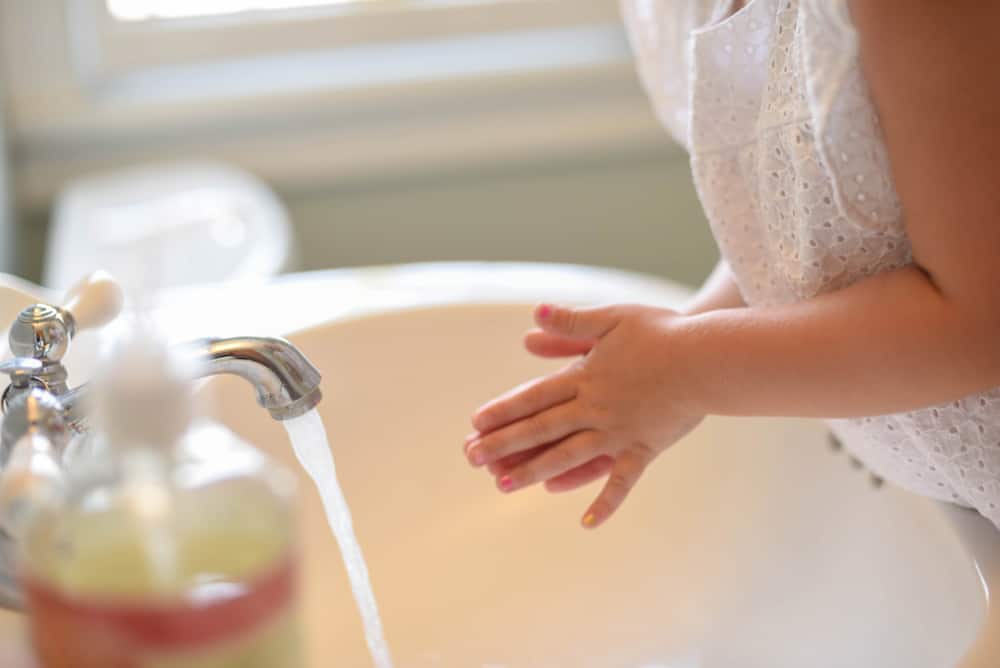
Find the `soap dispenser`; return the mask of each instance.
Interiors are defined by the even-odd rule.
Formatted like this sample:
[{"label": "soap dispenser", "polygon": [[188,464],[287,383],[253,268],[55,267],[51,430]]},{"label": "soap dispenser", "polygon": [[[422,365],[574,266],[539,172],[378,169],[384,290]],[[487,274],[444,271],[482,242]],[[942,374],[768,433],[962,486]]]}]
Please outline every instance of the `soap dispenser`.
[{"label": "soap dispenser", "polygon": [[221,425],[193,415],[192,370],[145,327],[137,324],[98,381],[97,430],[92,446],[64,482],[61,498],[34,518],[23,535],[22,578],[30,621],[31,641],[42,668],[295,668],[301,665],[296,598],[296,546],[293,514],[294,478]]}]

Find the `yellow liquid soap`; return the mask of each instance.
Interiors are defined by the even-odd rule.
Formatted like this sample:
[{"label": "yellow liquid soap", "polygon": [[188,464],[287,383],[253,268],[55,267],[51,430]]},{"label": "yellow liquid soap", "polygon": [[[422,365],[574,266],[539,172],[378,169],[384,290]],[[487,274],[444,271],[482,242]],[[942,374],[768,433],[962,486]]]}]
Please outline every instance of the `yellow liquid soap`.
[{"label": "yellow liquid soap", "polygon": [[40,525],[30,535],[24,580],[33,643],[41,668],[295,668],[302,665],[296,609],[296,558],[289,502],[264,475],[221,475],[195,471],[183,484],[166,486],[141,479],[94,487]]}]

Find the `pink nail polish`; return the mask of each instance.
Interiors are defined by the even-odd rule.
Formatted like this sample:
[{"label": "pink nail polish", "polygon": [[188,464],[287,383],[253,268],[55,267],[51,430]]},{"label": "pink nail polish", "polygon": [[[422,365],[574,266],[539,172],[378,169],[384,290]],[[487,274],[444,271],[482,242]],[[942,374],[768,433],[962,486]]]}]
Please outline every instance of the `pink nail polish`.
[{"label": "pink nail polish", "polygon": [[499,484],[502,490],[509,491],[513,486],[513,481],[509,475],[505,475],[500,479]]},{"label": "pink nail polish", "polygon": [[542,305],[538,311],[538,315],[539,319],[545,320],[550,316],[552,312],[552,308],[548,305]]}]

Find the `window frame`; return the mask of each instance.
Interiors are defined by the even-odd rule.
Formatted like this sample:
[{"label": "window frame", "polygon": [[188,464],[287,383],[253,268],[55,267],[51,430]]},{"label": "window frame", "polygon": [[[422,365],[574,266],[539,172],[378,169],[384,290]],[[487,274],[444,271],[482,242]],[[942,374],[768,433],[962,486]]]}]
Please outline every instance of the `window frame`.
[{"label": "window frame", "polygon": [[74,63],[80,76],[87,80],[103,80],[155,69],[195,66],[202,63],[243,60],[296,53],[319,52],[364,45],[410,43],[508,32],[556,29],[618,21],[617,0],[388,0],[383,3],[349,3],[278,10],[264,10],[202,17],[122,21],[111,16],[104,0],[66,0],[70,43]]}]

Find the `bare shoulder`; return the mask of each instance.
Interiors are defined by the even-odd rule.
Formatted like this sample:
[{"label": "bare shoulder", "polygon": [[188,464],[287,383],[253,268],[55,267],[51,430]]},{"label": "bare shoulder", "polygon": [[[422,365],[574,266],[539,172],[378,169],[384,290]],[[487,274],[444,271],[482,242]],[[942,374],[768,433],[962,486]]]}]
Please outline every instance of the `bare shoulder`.
[{"label": "bare shoulder", "polygon": [[994,249],[1000,246],[1000,196],[995,185],[995,166],[1000,157],[1000,19],[1000,0],[847,0],[860,37],[861,64],[881,121],[916,261],[946,282],[951,278],[959,283],[997,285],[995,275],[985,276],[985,268],[995,266]]},{"label": "bare shoulder", "polygon": [[[860,37],[862,64],[877,103],[889,126],[901,125],[903,129],[911,129],[909,120],[917,126],[939,119],[962,118],[968,122],[970,115],[984,114],[995,124],[1000,91],[1000,0],[849,0],[852,15]],[[996,135],[996,125],[990,133]]]},{"label": "bare shoulder", "polygon": [[854,22],[860,36],[862,66],[891,144],[895,142],[897,151],[921,148],[909,141],[919,136],[923,145],[937,138],[955,147],[972,144],[984,147],[984,140],[993,139],[992,148],[999,148],[996,141],[1000,134],[997,115],[1000,108],[1000,0],[848,0]]},{"label": "bare shoulder", "polygon": [[943,77],[950,78],[958,75],[973,76],[990,73],[994,81],[1000,79],[995,60],[984,60],[982,56],[995,56],[1000,49],[1000,1],[989,0],[848,0],[852,16],[861,38],[866,67],[872,69],[876,75],[888,71],[912,81],[921,80],[931,84]]}]

